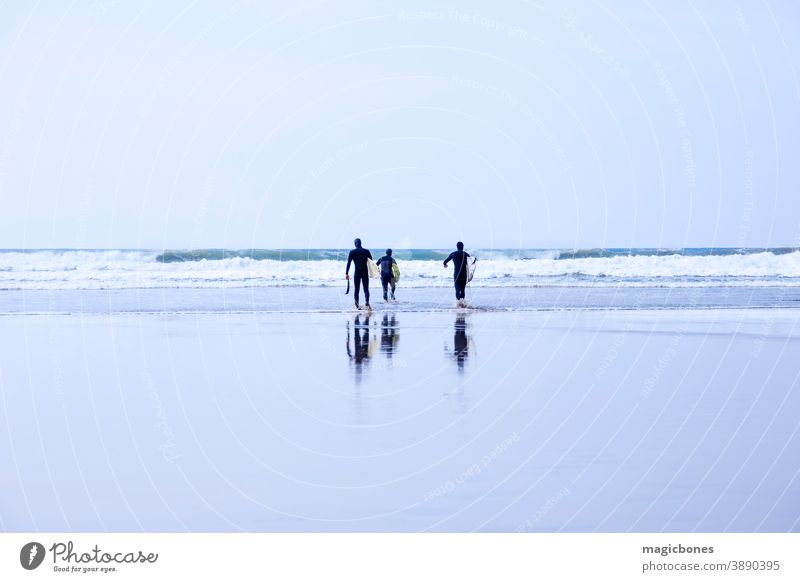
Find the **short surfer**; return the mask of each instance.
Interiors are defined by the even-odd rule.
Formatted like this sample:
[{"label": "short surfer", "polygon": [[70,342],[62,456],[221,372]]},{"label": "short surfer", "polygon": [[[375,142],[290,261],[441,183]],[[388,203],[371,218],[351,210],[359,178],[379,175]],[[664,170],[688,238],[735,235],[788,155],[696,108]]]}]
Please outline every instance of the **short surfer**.
[{"label": "short surfer", "polygon": [[455,295],[459,306],[463,306],[465,298],[465,290],[468,279],[468,258],[471,256],[463,250],[464,246],[462,241],[457,243],[457,250],[453,252],[444,260],[443,265],[446,268],[451,260],[453,261],[454,271],[454,277]]},{"label": "short surfer", "polygon": [[354,241],[355,248],[349,252],[346,268],[346,279],[349,279],[349,273],[351,262],[354,266],[354,280],[355,288],[354,295],[355,307],[359,310],[359,296],[360,286],[363,284],[366,305],[367,309],[371,309],[369,301],[370,297],[369,286],[369,273],[367,264],[367,260],[373,258],[369,250],[362,248],[362,244],[360,238],[356,238]]},{"label": "short surfer", "polygon": [[396,265],[396,261],[392,257],[392,249],[386,249],[386,254],[376,261],[376,265],[379,265],[381,269],[381,282],[383,290],[383,298],[385,302],[389,302],[388,295],[389,289],[391,292],[391,300],[395,302],[395,296],[396,282],[394,274],[394,265]]}]

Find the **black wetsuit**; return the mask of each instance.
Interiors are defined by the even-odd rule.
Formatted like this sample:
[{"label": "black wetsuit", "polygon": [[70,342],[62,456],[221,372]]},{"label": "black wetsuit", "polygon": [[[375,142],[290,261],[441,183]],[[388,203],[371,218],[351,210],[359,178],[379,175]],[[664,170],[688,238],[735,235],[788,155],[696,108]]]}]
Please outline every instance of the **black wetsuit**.
[{"label": "black wetsuit", "polygon": [[388,288],[391,284],[391,295],[393,300],[394,298],[396,284],[393,271],[392,266],[396,261],[388,255],[385,255],[375,262],[381,267],[381,282],[383,290],[383,297],[384,301],[388,301]]},{"label": "black wetsuit", "polygon": [[373,259],[370,251],[359,246],[351,250],[349,254],[346,269],[346,274],[349,274],[350,266],[352,262],[354,266],[354,287],[355,285],[354,298],[357,305],[359,301],[359,295],[360,285],[363,285],[366,304],[369,305],[370,296],[369,289],[369,274],[367,264],[367,259]]},{"label": "black wetsuit", "polygon": [[451,253],[444,262],[445,267],[452,259],[454,266],[454,282],[456,299],[460,300],[465,298],[465,288],[467,283],[468,263],[467,259],[471,256],[464,251],[457,250]]}]

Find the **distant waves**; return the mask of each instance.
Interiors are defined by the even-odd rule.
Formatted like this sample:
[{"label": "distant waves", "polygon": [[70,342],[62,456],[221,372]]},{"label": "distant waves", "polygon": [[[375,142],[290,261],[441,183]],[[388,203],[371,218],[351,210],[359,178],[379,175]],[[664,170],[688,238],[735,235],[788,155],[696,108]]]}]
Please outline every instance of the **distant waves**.
[{"label": "distant waves", "polygon": [[[337,250],[206,250],[191,251],[91,250],[0,250],[0,289],[29,290],[96,289],[291,287],[325,287],[341,285],[347,251]],[[559,249],[471,250],[479,260],[473,287],[723,287],[800,286],[800,250],[780,249],[593,249],[568,251]],[[451,271],[442,269],[441,261],[449,251],[430,249],[400,250],[394,253],[402,270],[401,287],[449,287]]]}]

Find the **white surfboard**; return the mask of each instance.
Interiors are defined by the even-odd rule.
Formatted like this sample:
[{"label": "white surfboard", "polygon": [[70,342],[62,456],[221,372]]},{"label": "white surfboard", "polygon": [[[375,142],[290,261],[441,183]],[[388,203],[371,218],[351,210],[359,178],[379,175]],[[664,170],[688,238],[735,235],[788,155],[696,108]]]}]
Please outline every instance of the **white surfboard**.
[{"label": "white surfboard", "polygon": [[469,265],[468,263],[467,283],[471,282],[474,276],[475,270],[476,268],[477,258],[473,258],[473,260]]},{"label": "white surfboard", "polygon": [[380,269],[372,259],[367,259],[367,264],[369,276],[371,278],[380,278]]}]

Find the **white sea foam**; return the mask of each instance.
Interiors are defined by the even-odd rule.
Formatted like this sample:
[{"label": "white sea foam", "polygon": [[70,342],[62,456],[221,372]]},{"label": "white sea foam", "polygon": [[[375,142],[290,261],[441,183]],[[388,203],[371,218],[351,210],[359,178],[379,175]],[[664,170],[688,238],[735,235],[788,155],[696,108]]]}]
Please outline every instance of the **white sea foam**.
[{"label": "white sea foam", "polygon": [[[207,288],[302,286],[330,286],[342,284],[345,262],[333,260],[294,260],[284,261],[236,256],[217,260],[162,262],[156,260],[158,253],[151,251],[104,250],[100,251],[0,251],[0,288],[28,290],[41,289]],[[526,255],[542,257],[520,260],[510,259],[502,252],[486,251],[480,254],[473,287],[591,286],[662,286],[666,287],[721,286],[800,286],[800,251],[778,254],[767,252],[721,255],[641,255],[558,259],[559,251],[537,251]],[[400,285],[410,287],[443,287],[451,285],[452,267],[444,269],[440,260],[402,260],[398,261],[402,272]]]}]

